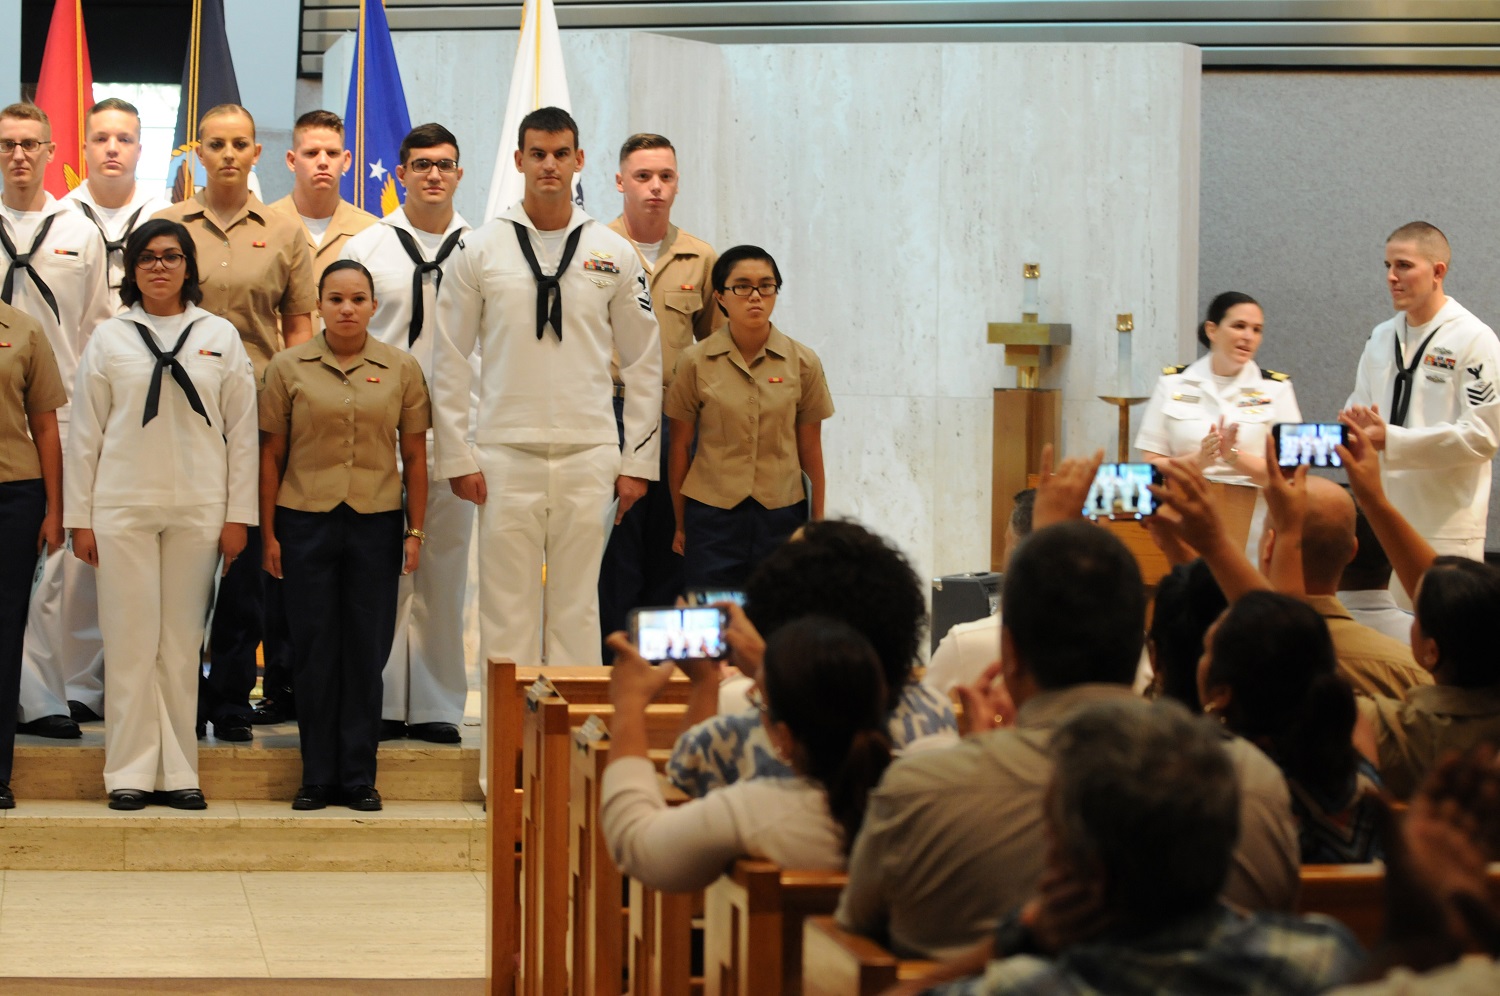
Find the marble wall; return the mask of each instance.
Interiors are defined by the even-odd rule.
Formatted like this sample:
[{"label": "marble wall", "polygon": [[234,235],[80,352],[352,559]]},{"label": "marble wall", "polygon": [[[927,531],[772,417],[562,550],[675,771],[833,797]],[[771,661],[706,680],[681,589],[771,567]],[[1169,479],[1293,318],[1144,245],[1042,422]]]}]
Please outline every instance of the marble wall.
[{"label": "marble wall", "polygon": [[[1015,384],[1000,347],[985,344],[986,322],[1019,319],[1023,262],[1042,263],[1042,318],[1074,325],[1074,347],[1058,350],[1046,382],[1064,390],[1064,444],[1071,451],[1114,446],[1114,412],[1094,396],[1116,391],[1114,314],[1135,313],[1134,389],[1148,392],[1158,367],[1188,356],[1197,292],[1199,58],[1197,49],[1174,45],[712,45],[643,34],[564,32],[563,44],[574,108],[589,156],[583,187],[590,212],[608,218],[619,210],[613,179],[617,143],[634,130],[660,131],[674,139],[684,177],[673,219],[721,248],[749,241],[774,253],[787,283],[776,314],[780,328],[818,350],[827,370],[838,412],[825,426],[830,515],[855,515],[898,541],[923,576],[986,568],[988,562],[992,390]],[[459,209],[474,221],[483,203],[509,78],[515,34],[410,33],[395,36],[413,121],[449,122],[466,147]],[[348,56],[329,63],[324,101],[341,108],[346,81],[335,70]]]}]

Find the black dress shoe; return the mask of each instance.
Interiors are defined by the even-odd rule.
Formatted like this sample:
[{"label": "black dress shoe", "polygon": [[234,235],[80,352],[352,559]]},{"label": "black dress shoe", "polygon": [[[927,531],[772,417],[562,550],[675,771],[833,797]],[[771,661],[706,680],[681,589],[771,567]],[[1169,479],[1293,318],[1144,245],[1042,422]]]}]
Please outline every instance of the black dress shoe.
[{"label": "black dress shoe", "polygon": [[379,740],[384,741],[405,738],[408,734],[408,727],[404,722],[397,720],[382,719]]},{"label": "black dress shoe", "polygon": [[330,791],[328,786],[320,785],[302,785],[298,790],[292,803],[292,809],[299,811],[323,810],[328,805]]},{"label": "black dress shoe", "polygon": [[252,725],[273,725],[291,721],[295,718],[294,712],[289,708],[283,706],[278,700],[264,699],[255,707],[250,721]]},{"label": "black dress shoe", "polygon": [[352,810],[367,812],[380,811],[383,807],[381,796],[373,786],[359,786],[344,790],[343,795],[344,804]]},{"label": "black dress shoe", "polygon": [[197,788],[182,789],[157,792],[153,801],[178,810],[200,811],[208,808],[205,798],[201,790]]},{"label": "black dress shoe", "polygon": [[214,738],[220,741],[233,742],[248,742],[254,738],[249,720],[238,716],[234,716],[214,721]]},{"label": "black dress shoe", "polygon": [[196,739],[201,740],[206,739],[206,722],[198,722],[195,727]]},{"label": "black dress shoe", "polygon": [[54,715],[42,717],[36,720],[18,724],[17,731],[21,733],[56,739],[76,739],[81,737],[81,730],[77,722],[68,716]]},{"label": "black dress shoe", "polygon": [[436,722],[429,723],[412,724],[407,727],[407,735],[411,738],[433,743],[446,744],[456,744],[461,742],[461,733],[455,724]]},{"label": "black dress shoe", "polygon": [[69,700],[68,702],[71,718],[78,723],[103,721],[104,717],[97,713],[88,706],[76,700]]},{"label": "black dress shoe", "polygon": [[109,792],[109,809],[120,811],[136,811],[144,809],[147,803],[147,796],[144,791],[129,789],[120,789]]},{"label": "black dress shoe", "polygon": [[15,808],[15,799],[12,791],[7,782],[0,782],[0,809],[11,809]]}]

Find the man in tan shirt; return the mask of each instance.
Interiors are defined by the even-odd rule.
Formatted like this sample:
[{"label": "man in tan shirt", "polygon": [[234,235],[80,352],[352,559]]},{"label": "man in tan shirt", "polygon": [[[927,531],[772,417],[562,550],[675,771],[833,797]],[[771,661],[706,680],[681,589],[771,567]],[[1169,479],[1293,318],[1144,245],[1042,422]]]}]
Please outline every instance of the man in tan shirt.
[{"label": "man in tan shirt", "polygon": [[[1408,646],[1355,621],[1336,595],[1344,569],[1353,559],[1357,550],[1355,505],[1349,494],[1337,484],[1324,478],[1307,478],[1307,509],[1303,535],[1303,575],[1308,601],[1326,621],[1338,660],[1339,672],[1361,695],[1401,699],[1409,689],[1433,684],[1432,676],[1417,664]],[[1275,539],[1275,528],[1267,528],[1262,553],[1262,571],[1267,573]]]},{"label": "man in tan shirt", "polygon": [[[313,284],[318,284],[327,265],[340,257],[348,239],[377,222],[375,216],[348,203],[340,196],[340,182],[353,157],[345,145],[345,130],[341,117],[328,110],[314,110],[301,115],[294,125],[292,147],[286,154],[286,164],[293,177],[293,192],[268,206],[302,229],[311,258]],[[285,659],[265,660],[262,701],[255,708],[252,723],[273,724],[291,719],[295,714],[291,674]],[[322,324],[314,313],[314,326]]]},{"label": "man in tan shirt", "polygon": [[330,110],[314,110],[299,116],[293,130],[293,148],[286,153],[286,163],[294,178],[292,193],[270,205],[271,210],[280,212],[303,227],[312,262],[314,285],[319,280],[328,264],[339,258],[349,238],[377,222],[376,217],[344,200],[340,194],[340,182],[352,159],[351,153],[345,146],[345,129],[341,118]]},{"label": "man in tan shirt", "polygon": [[[283,342],[288,347],[311,339],[316,293],[305,230],[297,220],[267,207],[248,190],[250,172],[261,154],[251,114],[239,105],[220,105],[210,109],[200,122],[198,156],[207,170],[207,184],[192,197],[155,215],[184,224],[194,240],[204,299],[201,307],[230,321],[238,330],[259,379]],[[199,729],[211,720],[217,740],[244,741],[251,740],[249,695],[255,684],[257,647],[265,636],[267,661],[284,660],[284,620],[276,590],[261,571],[260,530],[252,526],[244,553],[236,559],[220,585],[210,636],[211,669],[200,684]]]},{"label": "man in tan shirt", "polygon": [[[608,227],[632,243],[648,276],[653,307],[661,332],[663,390],[670,386],[680,351],[711,333],[718,315],[713,305],[710,275],[717,256],[709,244],[676,227],[669,217],[680,185],[675,150],[665,136],[643,133],[632,136],[622,145],[616,183],[623,196],[623,212]],[[661,479],[647,483],[646,495],[614,527],[605,551],[598,584],[601,630],[605,634],[625,628],[629,611],[637,606],[672,605],[683,588],[682,558],[671,549],[675,522],[667,480],[667,446],[661,448]],[[623,440],[623,394],[616,357],[613,363],[616,420]]]}]

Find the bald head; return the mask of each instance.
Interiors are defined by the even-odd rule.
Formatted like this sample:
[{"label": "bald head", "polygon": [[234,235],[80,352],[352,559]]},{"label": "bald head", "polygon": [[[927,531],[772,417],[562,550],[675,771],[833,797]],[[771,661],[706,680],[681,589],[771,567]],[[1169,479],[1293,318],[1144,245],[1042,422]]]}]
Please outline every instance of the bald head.
[{"label": "bald head", "polygon": [[1337,484],[1324,478],[1309,476],[1307,480],[1307,506],[1303,540],[1304,580],[1309,594],[1332,594],[1336,592],[1343,570],[1353,558],[1357,549],[1355,504],[1349,494]]}]

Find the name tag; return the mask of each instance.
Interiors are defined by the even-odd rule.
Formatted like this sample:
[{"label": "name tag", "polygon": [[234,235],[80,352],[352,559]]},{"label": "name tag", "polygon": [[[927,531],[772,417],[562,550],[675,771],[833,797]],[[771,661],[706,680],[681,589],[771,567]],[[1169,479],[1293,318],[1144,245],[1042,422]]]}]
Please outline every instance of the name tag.
[{"label": "name tag", "polygon": [[1177,393],[1172,396],[1172,400],[1177,401],[1181,401],[1191,403],[1197,403],[1201,400],[1199,396],[1182,393]]}]

